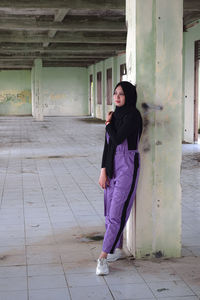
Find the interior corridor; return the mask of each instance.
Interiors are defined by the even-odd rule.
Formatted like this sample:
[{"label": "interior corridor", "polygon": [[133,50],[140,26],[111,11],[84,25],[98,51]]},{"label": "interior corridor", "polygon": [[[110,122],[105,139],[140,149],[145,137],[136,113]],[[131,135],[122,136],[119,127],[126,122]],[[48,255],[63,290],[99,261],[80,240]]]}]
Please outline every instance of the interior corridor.
[{"label": "interior corridor", "polygon": [[[98,185],[98,181],[104,137],[104,125],[103,121],[85,117],[45,117],[44,122],[37,122],[31,117],[0,117],[0,186],[1,198],[0,221],[0,300],[37,300],[124,299],[182,299],[187,300],[200,299],[200,283],[199,279],[200,269],[200,185],[200,145],[183,145],[182,187],[183,191],[182,205],[183,211],[183,257],[179,259],[160,259],[136,261],[130,256],[126,259],[110,264],[110,275],[102,277],[95,276],[96,261],[103,241],[99,241],[104,231],[103,202],[103,192]],[[93,236],[97,240],[90,240]]]}]

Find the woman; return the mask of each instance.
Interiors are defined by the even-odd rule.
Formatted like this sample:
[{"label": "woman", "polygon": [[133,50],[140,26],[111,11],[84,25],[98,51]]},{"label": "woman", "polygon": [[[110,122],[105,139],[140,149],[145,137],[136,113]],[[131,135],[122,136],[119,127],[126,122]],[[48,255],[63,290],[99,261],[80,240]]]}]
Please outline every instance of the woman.
[{"label": "woman", "polygon": [[138,144],[142,131],[142,119],[140,113],[136,108],[137,95],[136,91],[136,87],[129,82],[124,81],[119,83],[118,83],[114,90],[114,95],[113,97],[116,108],[114,112],[109,112],[106,119],[106,131],[105,142],[102,161],[102,166],[99,181],[100,186],[104,189],[105,222],[106,228],[103,244],[102,251],[97,262],[96,275],[107,275],[109,272],[107,261],[114,261],[123,257],[122,247],[123,237],[123,231],[131,210],[136,191],[139,173],[140,163],[138,150]]}]

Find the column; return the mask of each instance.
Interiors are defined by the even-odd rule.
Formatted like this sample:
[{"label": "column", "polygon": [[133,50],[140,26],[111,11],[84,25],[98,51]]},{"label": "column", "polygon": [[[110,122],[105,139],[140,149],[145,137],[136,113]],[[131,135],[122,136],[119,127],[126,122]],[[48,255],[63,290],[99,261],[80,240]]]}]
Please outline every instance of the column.
[{"label": "column", "polygon": [[140,145],[141,159],[141,173],[136,197],[135,220],[132,213],[132,221],[128,223],[129,228],[128,232],[134,232],[131,227],[135,226],[135,235],[128,234],[128,245],[134,244],[136,258],[167,257],[179,257],[181,253],[181,193],[180,178],[181,156],[182,116],[182,44],[183,26],[182,22],[183,12],[183,0],[127,0],[127,19],[128,25],[127,48],[126,56],[128,77],[131,82],[137,84],[138,98],[138,107],[143,114],[144,129]]},{"label": "column", "polygon": [[31,90],[32,106],[32,115],[35,119],[35,68],[33,65],[31,72]]},{"label": "column", "polygon": [[38,121],[43,121],[43,112],[42,93],[41,82],[42,64],[42,60],[40,59],[35,59],[34,64],[34,66],[32,70],[32,107],[33,117]]},{"label": "column", "polygon": [[106,106],[107,99],[106,90],[106,76],[105,61],[103,61],[102,64],[102,120],[105,120],[106,118],[106,112],[105,114]]}]

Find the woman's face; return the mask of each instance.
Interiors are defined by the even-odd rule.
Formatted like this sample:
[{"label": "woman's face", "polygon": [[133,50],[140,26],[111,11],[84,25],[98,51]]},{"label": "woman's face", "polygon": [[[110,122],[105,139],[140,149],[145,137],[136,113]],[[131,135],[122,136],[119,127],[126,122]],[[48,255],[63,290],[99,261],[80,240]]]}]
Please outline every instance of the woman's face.
[{"label": "woman's face", "polygon": [[123,106],[125,103],[125,96],[122,88],[120,85],[115,89],[113,97],[115,105],[119,107]]}]

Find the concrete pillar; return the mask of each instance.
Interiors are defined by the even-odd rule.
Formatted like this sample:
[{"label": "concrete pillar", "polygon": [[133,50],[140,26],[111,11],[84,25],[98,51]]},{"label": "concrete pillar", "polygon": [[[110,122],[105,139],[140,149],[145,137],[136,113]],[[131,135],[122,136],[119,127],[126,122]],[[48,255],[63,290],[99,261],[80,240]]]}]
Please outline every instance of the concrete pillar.
[{"label": "concrete pillar", "polygon": [[181,155],[182,116],[182,44],[183,26],[182,22],[183,12],[183,0],[127,0],[127,19],[128,25],[127,48],[126,56],[128,77],[133,83],[137,83],[138,99],[138,107],[143,114],[144,128],[140,148],[142,164],[139,183],[136,198],[136,221],[129,222],[129,226],[135,226],[135,236],[131,236],[132,228],[129,227],[128,244],[135,244],[135,254],[137,258],[166,257],[179,257],[181,253],[181,196],[180,177]]},{"label": "concrete pillar", "polygon": [[31,72],[31,90],[32,106],[32,116],[35,117],[35,68],[33,65]]},{"label": "concrete pillar", "polygon": [[96,69],[96,65],[94,65],[93,68],[93,109],[94,115],[92,116],[96,117],[96,107],[97,105],[96,106],[97,100],[97,92],[96,94],[97,86],[97,78]]},{"label": "concrete pillar", "polygon": [[[112,92],[113,92],[115,87],[117,84],[119,80],[118,81],[117,74],[118,74],[117,71],[117,58],[116,56],[112,58],[112,68],[113,72],[112,75],[113,73],[112,80],[113,89]],[[115,109],[115,105],[113,100],[112,102],[112,108],[113,112]]]},{"label": "concrete pillar", "polygon": [[32,70],[32,81],[31,79],[32,85],[32,107],[33,117],[38,121],[43,121],[43,112],[42,93],[41,82],[42,76],[41,78],[42,64],[42,60],[40,59],[35,59],[34,64],[34,66]]},{"label": "concrete pillar", "polygon": [[106,108],[105,110],[106,104],[106,89],[105,91],[106,87],[106,74],[105,65],[105,61],[102,61],[102,120],[105,120],[106,118],[105,112]]}]

